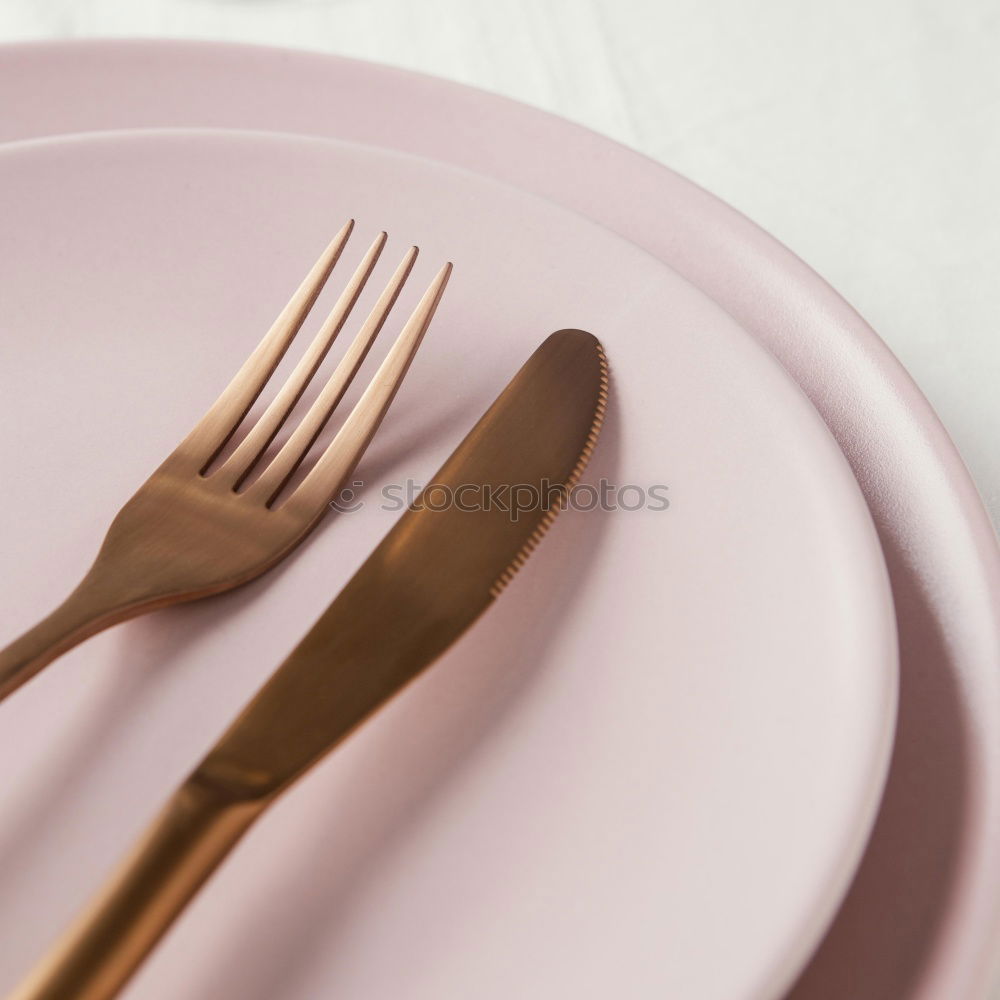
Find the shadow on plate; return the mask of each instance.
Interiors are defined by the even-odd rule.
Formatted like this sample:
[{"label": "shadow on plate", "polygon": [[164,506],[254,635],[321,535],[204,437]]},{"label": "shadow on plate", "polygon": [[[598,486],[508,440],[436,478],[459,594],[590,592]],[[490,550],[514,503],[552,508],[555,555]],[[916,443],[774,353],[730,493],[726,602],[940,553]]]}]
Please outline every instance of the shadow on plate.
[{"label": "shadow on plate", "polygon": [[893,549],[887,533],[881,533],[896,604],[897,619],[907,623],[900,636],[901,669],[897,731],[884,798],[864,858],[835,921],[786,1000],[884,1000],[904,996],[922,980],[923,967],[936,941],[961,850],[969,797],[965,778],[969,765],[965,749],[968,737],[954,677],[943,667],[950,659],[933,607],[919,591],[903,552]]}]

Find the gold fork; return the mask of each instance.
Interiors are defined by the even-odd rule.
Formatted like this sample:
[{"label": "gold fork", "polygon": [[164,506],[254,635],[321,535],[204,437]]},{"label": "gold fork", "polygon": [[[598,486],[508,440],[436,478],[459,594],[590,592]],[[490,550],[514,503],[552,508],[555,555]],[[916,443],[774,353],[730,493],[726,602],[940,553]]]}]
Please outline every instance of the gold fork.
[{"label": "gold fork", "polygon": [[61,654],[105,628],[154,609],[230,590],[274,567],[317,525],[377,430],[432,319],[452,269],[447,263],[433,280],[368,386],[333,440],[288,497],[275,503],[325,426],[362,363],[410,273],[418,252],[415,246],[407,252],[339,364],[290,436],[247,489],[241,490],[316,373],[353,308],[386,243],[385,232],[376,238],[293,372],[233,452],[217,469],[209,470],[248,413],[276,369],[328,279],[353,230],[353,219],[333,239],[271,328],[206,415],[115,517],[92,567],[69,597],[45,619],[0,652],[0,700]]}]

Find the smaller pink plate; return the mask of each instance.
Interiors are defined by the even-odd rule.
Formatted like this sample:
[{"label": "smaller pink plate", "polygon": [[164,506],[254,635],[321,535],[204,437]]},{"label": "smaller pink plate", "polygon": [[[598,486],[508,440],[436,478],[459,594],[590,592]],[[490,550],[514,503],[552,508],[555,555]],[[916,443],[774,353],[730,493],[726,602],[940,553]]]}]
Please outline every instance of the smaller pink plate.
[{"label": "smaller pink plate", "polygon": [[583,326],[603,338],[614,370],[610,415],[589,481],[617,487],[612,510],[567,513],[488,619],[291,794],[249,837],[143,970],[131,995],[175,1000],[361,998],[682,997],[686,1000],[760,1000],[780,994],[805,962],[839,903],[871,828],[891,744],[896,682],[895,625],[885,568],[868,510],[839,448],[813,407],[775,361],[710,300],[660,263],[602,228],[510,187],[414,158],[305,138],[217,133],[124,134],[11,145],[0,150],[0,300],[4,301],[0,419],[21,432],[0,438],[0,466],[15,470],[0,496],[4,623],[14,631],[58,599],[89,560],[107,517],[189,427],[246,354],[335,227],[352,214],[359,233],[342,273],[380,227],[392,236],[376,285],[411,241],[423,251],[401,313],[444,258],[457,266],[438,320],[363,468],[362,510],[330,518],[316,538],[268,578],[233,595],[135,621],[85,644],[2,707],[0,814],[0,985],[10,985],[86,898],[162,799],[335,593],[398,514],[379,497],[384,486],[426,479],[545,334],[561,326]]}]

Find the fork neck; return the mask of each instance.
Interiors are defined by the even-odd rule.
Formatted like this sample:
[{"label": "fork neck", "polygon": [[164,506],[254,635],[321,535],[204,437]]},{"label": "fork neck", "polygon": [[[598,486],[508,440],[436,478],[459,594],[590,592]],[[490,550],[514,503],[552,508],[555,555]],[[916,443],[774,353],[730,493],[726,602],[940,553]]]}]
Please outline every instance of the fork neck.
[{"label": "fork neck", "polygon": [[5,648],[0,649],[0,700],[4,699],[56,658],[93,635],[144,610],[136,605],[135,601],[122,595],[109,575],[102,572],[97,562],[80,583],[60,605],[45,618]]}]

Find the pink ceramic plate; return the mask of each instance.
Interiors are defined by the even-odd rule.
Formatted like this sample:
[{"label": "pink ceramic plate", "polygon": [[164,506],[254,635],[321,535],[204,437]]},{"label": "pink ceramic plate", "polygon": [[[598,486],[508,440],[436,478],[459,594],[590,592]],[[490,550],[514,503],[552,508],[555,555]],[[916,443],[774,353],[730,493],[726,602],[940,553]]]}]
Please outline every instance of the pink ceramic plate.
[{"label": "pink ceramic plate", "polygon": [[[428,476],[547,331],[577,324],[600,334],[613,364],[612,409],[589,481],[609,480],[616,511],[569,512],[488,619],[291,795],[249,838],[141,974],[133,997],[359,999],[683,997],[687,1000],[757,1000],[776,996],[801,967],[840,901],[871,828],[891,745],[896,679],[895,628],[887,575],[868,510],[840,450],[815,410],[777,363],[712,302],[659,262],[593,223],[504,185],[428,161],[316,139],[246,133],[128,133],[7,145],[0,153],[1,424],[0,467],[16,470],[1,493],[4,629],[20,628],[59,597],[92,554],[102,523],[216,394],[336,226],[350,213],[368,237],[384,226],[393,237],[362,311],[411,240],[424,250],[401,312],[444,258],[457,265],[439,320],[360,472],[370,483],[362,510],[336,517],[277,573],[236,594],[134,622],[86,643],[0,710],[0,981],[8,986],[82,902],[160,800],[334,594],[397,515],[379,500],[381,487]],[[344,264],[361,257],[363,235]]]},{"label": "pink ceramic plate", "polygon": [[530,108],[443,81],[327,56],[226,45],[144,41],[67,43],[6,47],[0,62],[0,138],[15,139],[61,132],[154,125],[239,126],[339,137],[437,157],[519,185],[596,219],[662,259],[721,304],[777,357],[811,397],[848,457],[876,519],[890,571],[900,633],[902,668],[900,721],[887,792],[869,850],[841,915],[794,994],[795,1000],[937,1000],[980,995],[996,939],[1000,850],[1000,561],[989,521],[953,445],[909,377],[863,320],[808,267],[745,218],[671,171],[598,135]]}]

